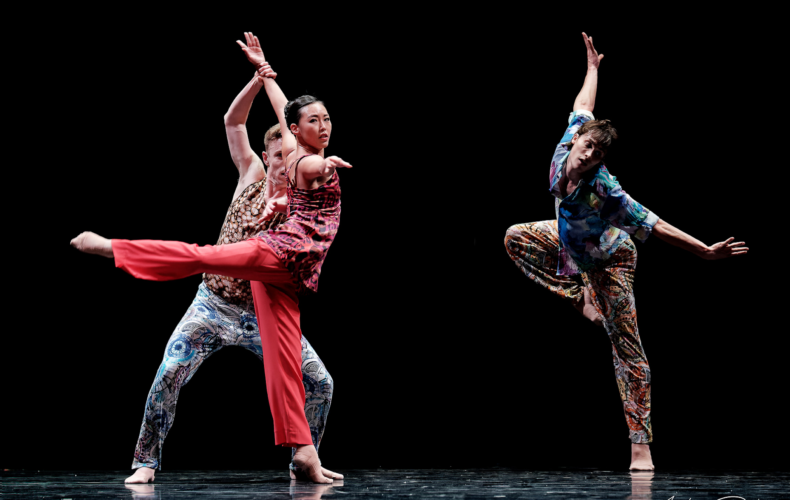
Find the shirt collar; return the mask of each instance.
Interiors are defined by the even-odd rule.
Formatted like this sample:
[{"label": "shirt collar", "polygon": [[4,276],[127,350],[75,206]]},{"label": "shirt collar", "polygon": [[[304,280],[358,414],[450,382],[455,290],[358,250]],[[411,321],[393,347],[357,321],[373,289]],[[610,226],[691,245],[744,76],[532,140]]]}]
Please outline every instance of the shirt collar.
[{"label": "shirt collar", "polygon": [[[568,142],[563,144],[566,149],[566,153],[560,161],[554,176],[551,181],[550,187],[550,191],[556,198],[563,199],[562,195],[559,188],[558,183],[563,174],[565,166],[569,157],[570,151],[569,145],[572,143]],[[583,182],[591,186],[594,185],[597,176],[604,164],[602,161],[596,168],[585,173],[582,178],[582,182]]]}]

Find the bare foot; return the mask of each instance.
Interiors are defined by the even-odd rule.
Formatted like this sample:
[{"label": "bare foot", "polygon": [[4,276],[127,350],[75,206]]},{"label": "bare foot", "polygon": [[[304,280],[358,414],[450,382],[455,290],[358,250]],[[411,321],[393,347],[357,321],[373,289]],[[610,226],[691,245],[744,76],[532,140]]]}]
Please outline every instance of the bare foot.
[{"label": "bare foot", "polygon": [[[317,452],[313,445],[303,445],[297,447],[293,459],[294,465],[300,469],[306,476],[306,478],[315,483],[325,484],[329,484],[333,482],[330,476],[325,475],[324,471],[330,474],[335,474],[321,467]],[[298,475],[293,477],[298,480]]]},{"label": "bare foot", "polygon": [[[289,470],[291,480],[304,481],[309,481],[310,479],[304,471],[300,470],[295,471],[293,470]],[[342,481],[345,477],[341,474],[337,473],[321,467],[321,472],[323,476],[338,481],[336,480]]]},{"label": "bare foot", "polygon": [[652,471],[654,468],[650,451],[648,444],[640,444],[632,443],[632,461],[629,470],[647,470]]},{"label": "bare foot", "polygon": [[75,238],[71,240],[70,244],[75,248],[86,253],[100,255],[109,258],[113,258],[113,254],[111,240],[102,237],[90,231],[87,231],[82,233]]},{"label": "bare foot", "polygon": [[583,299],[574,304],[574,306],[583,316],[598,326],[603,326],[602,318],[598,313],[593,303],[587,288],[585,286]]},{"label": "bare foot", "polygon": [[147,467],[141,467],[136,470],[134,474],[126,479],[124,483],[131,484],[143,484],[153,482],[155,474],[155,469]]}]

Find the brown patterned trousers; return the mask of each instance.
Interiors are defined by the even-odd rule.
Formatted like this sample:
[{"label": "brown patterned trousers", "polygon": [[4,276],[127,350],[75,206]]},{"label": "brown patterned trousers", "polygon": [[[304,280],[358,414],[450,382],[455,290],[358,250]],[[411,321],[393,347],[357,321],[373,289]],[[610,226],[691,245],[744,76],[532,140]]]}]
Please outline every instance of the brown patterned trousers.
[{"label": "brown patterned trousers", "polygon": [[505,240],[505,246],[511,258],[526,276],[559,296],[576,302],[583,299],[584,289],[587,289],[600,316],[612,345],[615,373],[632,443],[646,444],[652,442],[652,430],[650,420],[650,370],[638,333],[633,285],[637,254],[633,242],[627,238],[604,265],[581,274],[583,285],[571,277],[557,275],[559,247],[559,238],[556,220],[514,225],[508,229]]}]

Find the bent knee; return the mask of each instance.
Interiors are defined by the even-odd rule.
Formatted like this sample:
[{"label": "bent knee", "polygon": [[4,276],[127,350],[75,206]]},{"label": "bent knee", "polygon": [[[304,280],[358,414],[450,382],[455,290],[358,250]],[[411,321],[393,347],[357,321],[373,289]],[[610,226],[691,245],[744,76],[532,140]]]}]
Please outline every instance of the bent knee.
[{"label": "bent knee", "polygon": [[505,248],[509,254],[513,255],[518,253],[518,247],[527,241],[530,230],[527,224],[518,224],[512,226],[507,229],[504,241]]}]

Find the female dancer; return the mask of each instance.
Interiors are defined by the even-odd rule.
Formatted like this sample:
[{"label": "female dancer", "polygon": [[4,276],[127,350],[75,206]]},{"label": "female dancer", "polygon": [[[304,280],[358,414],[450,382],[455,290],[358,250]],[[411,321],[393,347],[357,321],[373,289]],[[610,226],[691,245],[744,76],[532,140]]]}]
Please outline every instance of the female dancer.
[{"label": "female dancer", "polygon": [[343,477],[321,467],[304,412],[305,395],[301,372],[300,312],[298,306],[298,293],[316,291],[322,263],[337,231],[340,213],[340,188],[336,168],[352,166],[338,157],[323,158],[332,128],[325,105],[310,95],[289,102],[274,81],[276,75],[266,63],[257,38],[250,33],[245,33],[249,47],[241,44],[248,58],[259,67],[259,74],[277,114],[283,137],[283,155],[286,159],[286,183],[268,202],[261,219],[268,220],[277,212],[287,212],[286,222],[246,241],[219,246],[200,246],[171,241],[107,239],[87,231],[72,240],[71,245],[82,251],[115,259],[115,265],[140,279],[159,281],[179,279],[203,272],[250,280],[255,310],[260,330],[268,395],[275,428],[275,444],[295,448],[294,465],[316,483],[329,483]]}]

